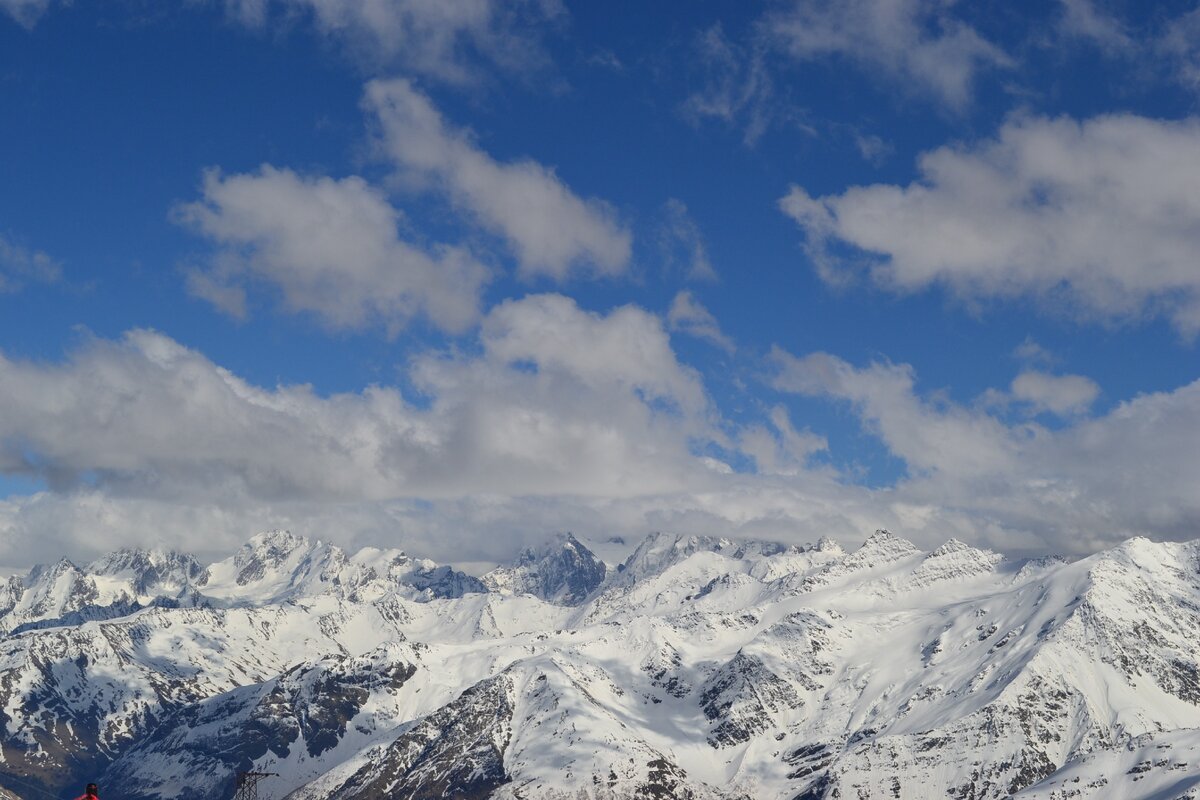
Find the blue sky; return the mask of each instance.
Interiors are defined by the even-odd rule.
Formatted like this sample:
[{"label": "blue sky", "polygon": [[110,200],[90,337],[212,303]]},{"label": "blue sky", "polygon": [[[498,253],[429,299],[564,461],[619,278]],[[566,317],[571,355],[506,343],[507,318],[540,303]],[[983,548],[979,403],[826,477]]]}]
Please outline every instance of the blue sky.
[{"label": "blue sky", "polygon": [[134,544],[225,550],[263,527],[284,527],[349,543],[398,543],[438,557],[489,560],[556,529],[636,535],[660,527],[807,541],[829,534],[850,542],[881,526],[932,546],[953,536],[1014,553],[1090,551],[1130,536],[1194,538],[1200,520],[1196,333],[1200,330],[1200,121],[1200,12],[1193,3],[948,3],[932,0],[611,3],[384,0],[197,0],[179,3],[0,0],[0,354],[0,563],[16,564]]}]

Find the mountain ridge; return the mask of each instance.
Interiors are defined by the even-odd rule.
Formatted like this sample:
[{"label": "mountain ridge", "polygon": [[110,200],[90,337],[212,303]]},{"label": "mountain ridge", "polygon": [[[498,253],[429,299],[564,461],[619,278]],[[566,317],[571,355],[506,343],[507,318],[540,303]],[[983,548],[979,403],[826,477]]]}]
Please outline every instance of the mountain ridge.
[{"label": "mountain ridge", "polygon": [[[375,796],[527,798],[734,798],[955,797],[1135,797],[1142,786],[1180,786],[1178,797],[1200,797],[1200,732],[1200,544],[1137,540],[1079,560],[1012,561],[952,539],[929,552],[882,530],[848,553],[831,540],[803,546],[666,533],[650,534],[611,569],[576,536],[562,534],[478,579],[398,550],[345,550],[278,530],[256,536],[230,558],[205,566],[184,553],[121,550],[80,567],[64,559],[8,581],[0,623],[11,626],[0,644],[0,785],[20,795],[26,783],[54,792],[94,776],[136,800],[166,800],[190,781],[189,795],[227,797],[236,771],[253,768],[281,774],[260,786],[261,797],[318,800]],[[1161,757],[1130,760],[1162,744]]]}]

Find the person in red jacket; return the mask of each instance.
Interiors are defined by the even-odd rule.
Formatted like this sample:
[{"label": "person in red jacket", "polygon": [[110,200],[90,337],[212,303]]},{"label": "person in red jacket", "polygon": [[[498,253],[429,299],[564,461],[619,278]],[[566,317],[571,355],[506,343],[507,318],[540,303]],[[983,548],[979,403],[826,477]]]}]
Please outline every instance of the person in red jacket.
[{"label": "person in red jacket", "polygon": [[99,800],[98,795],[98,789],[96,783],[89,783],[85,789],[85,793],[75,800]]}]

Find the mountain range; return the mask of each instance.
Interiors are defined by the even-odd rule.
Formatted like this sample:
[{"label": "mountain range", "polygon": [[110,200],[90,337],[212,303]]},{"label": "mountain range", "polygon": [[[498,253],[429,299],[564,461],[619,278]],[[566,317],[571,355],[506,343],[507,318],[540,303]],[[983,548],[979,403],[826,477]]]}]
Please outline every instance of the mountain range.
[{"label": "mountain range", "polygon": [[696,800],[903,798],[1062,800],[1069,798],[1200,798],[1200,543],[1156,543],[1139,538],[1086,558],[1015,560],[953,540],[929,552],[882,530],[848,552],[829,538],[808,546],[657,533],[640,542],[591,541],[564,534],[479,577],[395,550],[367,548],[355,553],[280,530],[257,535],[231,557],[208,566],[182,552],[122,550],[81,567],[65,559],[10,578],[0,592],[0,787],[19,798],[59,797],[95,779],[106,796],[142,800],[231,798],[237,772],[254,769],[277,774],[259,784],[259,797],[295,800],[370,798],[685,798]]}]

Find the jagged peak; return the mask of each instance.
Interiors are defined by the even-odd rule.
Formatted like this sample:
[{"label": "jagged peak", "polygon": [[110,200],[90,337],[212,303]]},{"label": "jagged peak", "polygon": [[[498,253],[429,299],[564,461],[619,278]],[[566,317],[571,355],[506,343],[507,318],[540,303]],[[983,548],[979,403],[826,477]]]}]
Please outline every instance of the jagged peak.
[{"label": "jagged peak", "polygon": [[572,605],[581,602],[603,583],[607,570],[604,562],[570,532],[556,534],[540,547],[526,547],[511,566],[497,568],[483,577],[484,584],[495,591],[519,594],[531,594],[546,600]]},{"label": "jagged peak", "polygon": [[929,557],[940,557],[973,549],[971,546],[962,541],[952,537],[940,546],[929,553]]},{"label": "jagged peak", "polygon": [[27,582],[31,584],[48,579],[56,579],[67,572],[82,572],[69,558],[64,557],[55,562],[35,565],[28,574]]},{"label": "jagged peak", "polygon": [[1132,557],[1148,557],[1158,560],[1171,557],[1171,551],[1179,544],[1171,542],[1156,542],[1145,536],[1138,535],[1125,540],[1110,552],[1117,552]]},{"label": "jagged peak", "polygon": [[983,559],[995,559],[1001,557],[996,552],[986,548],[979,548],[952,537],[940,546],[929,553],[926,559],[941,558],[959,554],[966,554]]},{"label": "jagged peak", "polygon": [[267,549],[293,551],[297,549],[322,545],[319,539],[312,543],[308,538],[285,529],[273,529],[258,533],[251,537],[242,548],[243,551]]},{"label": "jagged peak", "polygon": [[827,536],[823,536],[818,541],[813,549],[818,552],[834,554],[844,554],[845,550],[840,543],[831,537]]},{"label": "jagged peak", "polygon": [[127,570],[138,570],[150,568],[175,567],[198,574],[203,568],[193,555],[175,550],[155,547],[157,548],[123,548],[104,555],[90,562],[84,570],[90,574],[108,575]]},{"label": "jagged peak", "polygon": [[1134,536],[1107,550],[1097,553],[1085,560],[1091,563],[1090,571],[1096,576],[1116,574],[1131,570],[1154,572],[1163,569],[1173,570],[1195,560],[1192,549],[1196,543],[1186,543],[1162,541],[1154,541],[1144,536]]},{"label": "jagged peak", "polygon": [[869,536],[855,553],[856,555],[873,553],[877,552],[895,555],[916,553],[920,551],[913,542],[897,536],[885,529],[878,529]]},{"label": "jagged peak", "polygon": [[239,568],[254,564],[264,564],[268,566],[278,566],[298,552],[311,553],[327,549],[333,552],[341,553],[340,549],[326,544],[319,539],[314,540],[287,530],[271,530],[259,533],[249,539],[233,557],[235,563]]},{"label": "jagged peak", "polygon": [[522,549],[513,563],[516,565],[529,564],[560,553],[566,550],[591,555],[591,551],[576,538],[572,532],[560,532],[553,535],[540,544],[528,546]]}]

